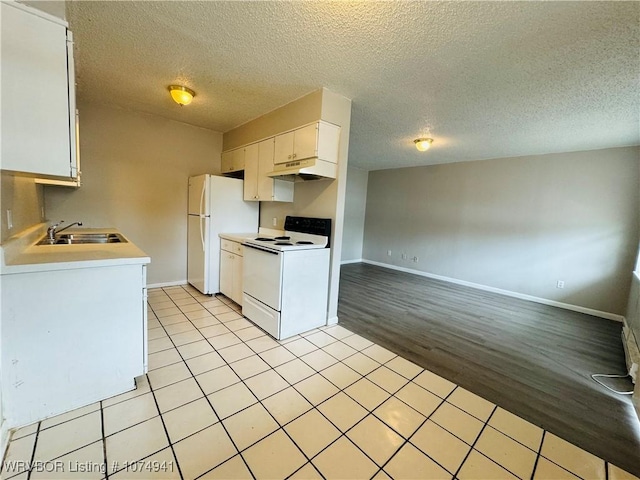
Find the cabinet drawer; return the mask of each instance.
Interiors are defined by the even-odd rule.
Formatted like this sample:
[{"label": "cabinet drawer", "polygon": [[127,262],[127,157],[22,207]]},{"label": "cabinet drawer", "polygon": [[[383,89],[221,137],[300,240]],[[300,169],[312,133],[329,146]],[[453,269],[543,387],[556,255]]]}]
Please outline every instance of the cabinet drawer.
[{"label": "cabinet drawer", "polygon": [[221,239],[221,250],[222,250],[240,255],[243,253],[242,246],[240,243],[232,241],[225,239]]},{"label": "cabinet drawer", "polygon": [[235,242],[233,242],[225,239],[221,239],[221,249],[229,252],[233,252],[231,244]]}]

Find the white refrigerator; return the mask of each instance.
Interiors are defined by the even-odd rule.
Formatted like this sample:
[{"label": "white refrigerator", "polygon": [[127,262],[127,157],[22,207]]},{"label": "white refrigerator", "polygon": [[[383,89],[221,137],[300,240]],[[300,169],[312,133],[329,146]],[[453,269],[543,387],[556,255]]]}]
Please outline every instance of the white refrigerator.
[{"label": "white refrigerator", "polygon": [[243,197],[243,180],[206,174],[189,178],[188,221],[188,253],[187,274],[188,282],[204,294],[214,294],[219,292],[220,250],[220,233],[252,233],[258,231],[258,218],[259,206],[258,202],[244,202]]}]

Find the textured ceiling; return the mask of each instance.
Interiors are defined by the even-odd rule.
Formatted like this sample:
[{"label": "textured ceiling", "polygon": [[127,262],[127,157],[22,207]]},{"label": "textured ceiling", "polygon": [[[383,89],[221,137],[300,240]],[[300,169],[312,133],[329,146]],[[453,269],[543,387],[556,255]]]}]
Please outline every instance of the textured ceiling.
[{"label": "textured ceiling", "polygon": [[[349,163],[368,170],[555,152],[596,149],[640,144],[640,2],[266,2],[187,2],[67,1],[67,18],[74,33],[78,98],[122,106],[225,132],[322,86],[353,99]],[[192,104],[182,108],[172,102],[165,87],[173,83],[183,83],[198,92]],[[424,134],[435,139],[431,151],[418,153],[411,140]]]}]

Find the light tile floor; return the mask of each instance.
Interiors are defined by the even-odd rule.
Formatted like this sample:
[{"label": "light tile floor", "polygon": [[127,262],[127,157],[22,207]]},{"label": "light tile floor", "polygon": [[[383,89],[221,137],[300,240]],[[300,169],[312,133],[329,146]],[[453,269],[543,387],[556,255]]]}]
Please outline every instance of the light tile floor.
[{"label": "light tile floor", "polygon": [[587,478],[630,479],[637,478],[448,381],[339,326],[324,327],[278,343],[241,316],[238,306],[223,296],[215,298],[202,295],[188,285],[149,291],[149,374],[136,379],[138,389],[15,431],[0,474],[3,479],[80,478],[158,478],[359,479],[363,478],[552,479]]}]

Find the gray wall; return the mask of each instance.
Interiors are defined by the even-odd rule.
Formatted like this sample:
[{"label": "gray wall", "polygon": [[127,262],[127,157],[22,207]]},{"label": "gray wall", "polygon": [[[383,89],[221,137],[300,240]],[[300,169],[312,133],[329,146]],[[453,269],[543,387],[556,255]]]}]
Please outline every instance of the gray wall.
[{"label": "gray wall", "polygon": [[81,104],[79,108],[80,116],[80,144],[82,179],[83,186],[76,190],[53,187],[45,187],[45,207],[48,220],[83,221],[85,227],[114,227],[119,229],[151,257],[148,273],[148,284],[186,282],[187,210],[188,176],[206,173],[220,174],[220,159],[223,134],[155,116],[111,107],[92,104]]},{"label": "gray wall", "polygon": [[356,167],[348,167],[347,179],[344,230],[341,261],[345,262],[361,260],[363,250],[364,228],[367,192],[368,172]]},{"label": "gray wall", "polygon": [[[616,314],[624,314],[638,245],[639,231],[638,207],[640,187],[639,162],[640,150],[637,146],[602,150],[543,155],[370,172],[368,185],[363,258],[491,287]],[[565,281],[565,289],[555,288],[558,280]],[[407,253],[407,260],[401,260],[401,253]],[[411,260],[415,255],[420,259],[417,264]]]}]

